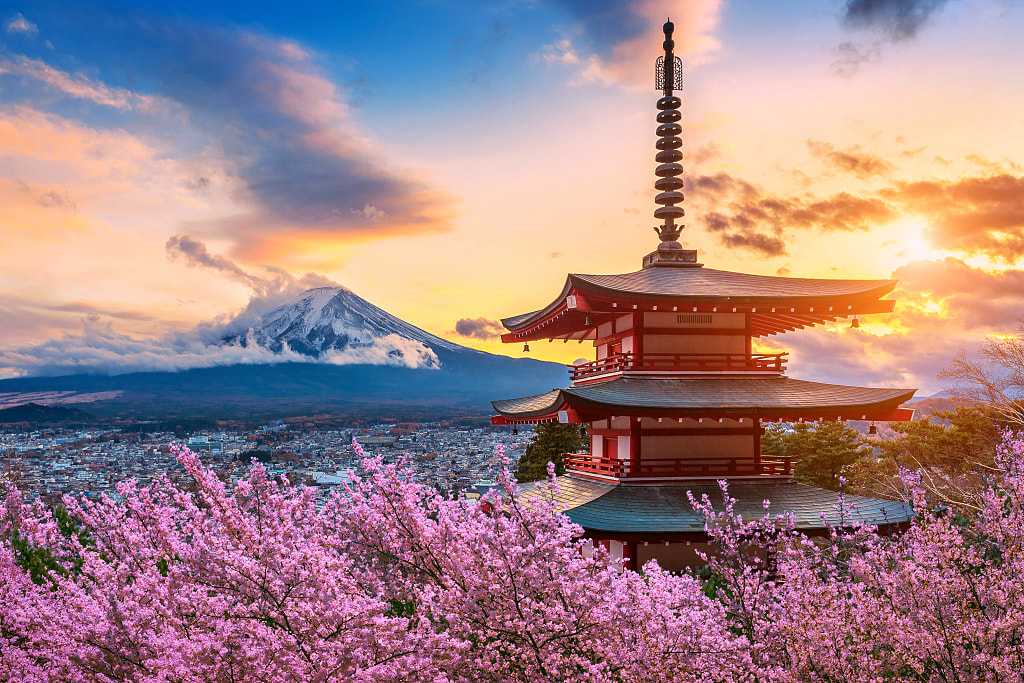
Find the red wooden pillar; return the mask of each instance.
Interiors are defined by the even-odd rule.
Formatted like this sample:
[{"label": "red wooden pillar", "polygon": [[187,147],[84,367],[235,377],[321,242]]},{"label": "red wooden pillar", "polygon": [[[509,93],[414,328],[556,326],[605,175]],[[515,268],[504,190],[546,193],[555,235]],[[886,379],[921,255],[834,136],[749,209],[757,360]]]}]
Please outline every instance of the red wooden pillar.
[{"label": "red wooden pillar", "polygon": [[634,541],[627,541],[623,543],[624,568],[635,571],[638,569],[637,564],[637,543]]},{"label": "red wooden pillar", "polygon": [[751,323],[752,316],[748,312],[745,316],[745,353],[748,359],[749,360],[752,355],[752,321]]},{"label": "red wooden pillar", "polygon": [[641,466],[641,431],[640,418],[630,416],[629,432],[629,476],[639,476],[639,470]]},{"label": "red wooden pillar", "polygon": [[643,366],[643,313],[639,311],[633,312],[633,349],[634,367],[639,368]]},{"label": "red wooden pillar", "polygon": [[755,471],[761,474],[762,468],[761,440],[763,431],[759,417],[752,418],[753,422]]}]

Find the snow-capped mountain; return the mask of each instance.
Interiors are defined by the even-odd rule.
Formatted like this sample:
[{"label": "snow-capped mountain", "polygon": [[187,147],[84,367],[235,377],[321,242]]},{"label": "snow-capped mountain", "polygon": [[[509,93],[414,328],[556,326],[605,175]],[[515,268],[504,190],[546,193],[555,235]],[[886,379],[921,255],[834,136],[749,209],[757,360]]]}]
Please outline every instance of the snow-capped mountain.
[{"label": "snow-capped mountain", "polygon": [[540,393],[565,383],[567,370],[560,364],[480,352],[437,337],[380,309],[343,287],[327,287],[308,290],[264,313],[251,308],[209,334],[199,345],[165,351],[204,358],[212,354],[219,362],[168,370],[126,372],[122,374],[74,373],[0,380],[0,395],[60,391],[110,396],[88,405],[93,415],[132,416],[160,419],[169,416],[245,419],[298,414],[338,414],[393,419],[430,420],[456,416],[489,414],[491,399]]},{"label": "snow-capped mountain", "polygon": [[246,345],[254,343],[276,352],[288,350],[305,356],[331,358],[356,362],[399,364],[411,367],[437,367],[437,350],[471,352],[467,348],[433,335],[390,314],[343,287],[322,287],[305,291],[294,299],[264,314],[258,322],[244,333],[226,338],[225,342]]}]

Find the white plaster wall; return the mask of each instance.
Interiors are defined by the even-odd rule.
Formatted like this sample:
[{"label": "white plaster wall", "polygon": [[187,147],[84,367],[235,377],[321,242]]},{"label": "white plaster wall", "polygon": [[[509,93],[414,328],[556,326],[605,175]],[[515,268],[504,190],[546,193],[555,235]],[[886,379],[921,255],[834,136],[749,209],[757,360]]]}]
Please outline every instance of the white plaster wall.
[{"label": "white plaster wall", "polygon": [[615,330],[619,332],[633,328],[633,318],[632,314],[627,314],[622,316],[621,316],[615,320]]},{"label": "white plaster wall", "polygon": [[593,435],[591,437],[592,447],[592,451],[593,456],[598,457],[603,457],[603,436]]},{"label": "white plaster wall", "polygon": [[611,540],[609,543],[609,555],[614,559],[622,559],[623,555],[624,545],[621,541]]},{"label": "white plaster wall", "polygon": [[616,416],[611,419],[611,428],[618,429],[628,429],[630,426],[630,418],[627,416]]}]

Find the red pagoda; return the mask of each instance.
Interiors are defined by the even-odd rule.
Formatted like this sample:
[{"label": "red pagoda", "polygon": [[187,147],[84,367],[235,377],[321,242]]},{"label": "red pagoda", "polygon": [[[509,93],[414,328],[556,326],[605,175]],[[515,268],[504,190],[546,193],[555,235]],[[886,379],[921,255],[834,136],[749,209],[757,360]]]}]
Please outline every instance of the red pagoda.
[{"label": "red pagoda", "polygon": [[[591,439],[590,452],[567,454],[557,493],[560,509],[634,569],[652,558],[670,570],[693,562],[692,544],[706,540],[703,518],[689,506],[687,491],[721,497],[717,480],[726,479],[741,515],[762,515],[765,498],[775,514],[792,513],[799,529],[814,534],[839,521],[838,494],[793,481],[791,461],[763,456],[760,443],[765,423],[834,420],[904,421],[912,418],[912,411],[900,407],[915,390],[847,386],[792,379],[785,374],[786,354],[753,354],[751,340],[851,316],[856,327],[860,315],[893,311],[893,301],[884,299],[897,283],[892,280],[831,280],[764,276],[710,269],[698,262],[697,251],[680,245],[683,194],[680,110],[681,60],[673,54],[672,22],[665,23],[664,56],[657,59],[656,85],[664,93],[657,103],[656,208],[660,245],[643,259],[640,271],[614,275],[570,274],[558,296],[542,309],[505,319],[504,342],[528,344],[538,340],[590,340],[596,349],[596,360],[570,367],[570,386],[534,396],[494,401],[494,425],[557,422],[587,425]],[[903,502],[846,496],[845,518],[889,528],[908,522],[912,511]]]}]

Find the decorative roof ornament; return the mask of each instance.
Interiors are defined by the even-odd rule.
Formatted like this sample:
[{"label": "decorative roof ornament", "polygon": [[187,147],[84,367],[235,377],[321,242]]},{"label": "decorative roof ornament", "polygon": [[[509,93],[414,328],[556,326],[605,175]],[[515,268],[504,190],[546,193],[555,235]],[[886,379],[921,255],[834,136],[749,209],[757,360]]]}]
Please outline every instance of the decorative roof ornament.
[{"label": "decorative roof ornament", "polygon": [[669,19],[663,26],[665,37],[663,44],[665,54],[656,60],[656,88],[664,93],[657,103],[657,153],[655,159],[657,163],[655,188],[660,191],[654,199],[659,206],[654,213],[654,217],[663,220],[662,225],[655,227],[661,241],[657,249],[643,258],[643,268],[658,266],[691,267],[703,266],[697,260],[697,251],[684,249],[678,240],[685,225],[675,223],[686,215],[680,204],[684,201],[682,175],[684,170],[681,163],[682,153],[680,98],[674,95],[674,90],[682,90],[682,60],[674,55],[673,24]]}]

